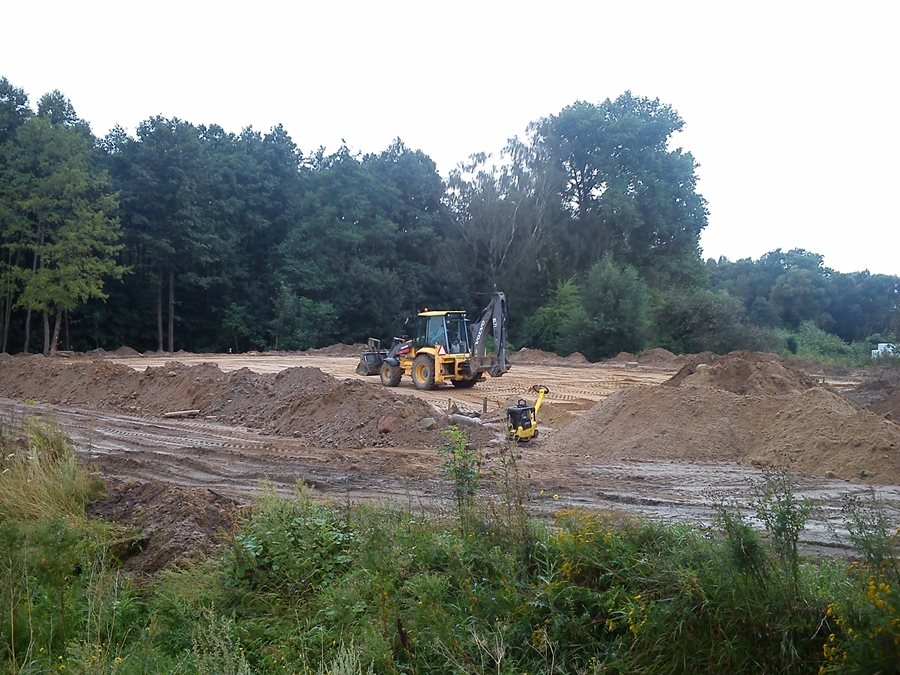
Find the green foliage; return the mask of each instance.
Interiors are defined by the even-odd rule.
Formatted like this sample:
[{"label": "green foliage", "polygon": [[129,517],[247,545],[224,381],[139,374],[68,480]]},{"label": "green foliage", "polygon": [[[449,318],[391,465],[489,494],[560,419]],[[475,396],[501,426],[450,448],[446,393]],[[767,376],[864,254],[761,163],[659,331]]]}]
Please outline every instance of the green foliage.
[{"label": "green foliage", "polygon": [[458,513],[461,519],[467,514],[474,498],[480,481],[480,475],[481,454],[479,449],[468,444],[466,434],[457,427],[450,427],[440,432],[450,439],[438,451],[439,455],[444,458],[440,465],[440,470],[451,480],[453,487],[453,497],[457,507]]},{"label": "green foliage", "polygon": [[560,511],[552,528],[510,516],[497,502],[475,496],[479,468],[457,429],[447,446],[448,471],[460,469],[458,495],[466,500],[465,522],[391,507],[353,507],[340,511],[317,503],[303,490],[286,499],[267,489],[220,556],[166,571],[139,594],[112,572],[108,552],[110,529],[73,516],[49,513],[37,521],[0,520],[0,607],[0,663],[8,672],[145,673],[365,673],[678,672],[887,672],[896,664],[900,625],[894,596],[898,587],[897,540],[876,504],[847,504],[848,531],[865,564],[848,569],[838,562],[804,560],[797,545],[810,505],[795,498],[792,479],[783,472],[769,473],[750,504],[770,534],[765,540],[740,515],[749,505],[718,499],[716,524],[707,530],[569,509]]},{"label": "green foliage", "polygon": [[547,303],[538,308],[532,316],[527,320],[523,331],[526,343],[533,347],[548,351],[555,351],[564,326],[569,319],[580,308],[580,290],[573,277],[565,281],[560,281]]},{"label": "green foliage", "polygon": [[252,675],[243,648],[237,644],[233,636],[234,624],[232,620],[215,614],[210,609],[203,614],[202,622],[198,627],[192,643],[192,652],[196,669],[198,674],[213,673],[220,675]]},{"label": "green foliage", "polygon": [[355,535],[348,530],[347,524],[336,517],[334,512],[312,501],[299,486],[293,499],[287,500],[278,497],[271,488],[263,495],[252,517],[243,525],[241,533],[236,536],[232,552],[232,575],[235,582],[256,591],[303,595],[330,583],[341,574],[351,560],[350,552],[356,541]]},{"label": "green foliage", "polygon": [[[5,432],[3,441],[4,461],[0,482],[0,600],[5,610],[0,616],[0,660],[13,672],[45,672],[64,669],[85,659],[90,645],[95,665],[100,653],[93,646],[116,650],[123,648],[135,626],[139,626],[143,618],[137,594],[116,572],[109,549],[126,534],[121,528],[86,519],[83,508],[86,499],[97,492],[98,483],[78,469],[71,444],[55,425],[47,421],[28,420],[21,448]],[[75,662],[68,659],[69,652],[81,655]]]},{"label": "green foliage", "polygon": [[324,665],[317,671],[319,675],[375,675],[372,664],[365,668],[358,648],[352,642],[347,645],[342,645],[339,651],[329,663]]},{"label": "green foliage", "polygon": [[598,360],[626,350],[641,351],[646,338],[648,326],[648,289],[633,267],[616,265],[611,255],[607,254],[592,267],[583,286],[579,288],[573,279],[560,283],[548,303],[537,309],[524,328],[529,344],[565,355],[578,351],[591,360]]},{"label": "green foliage", "polygon": [[777,348],[779,342],[775,334],[747,322],[741,302],[725,293],[696,289],[659,294],[655,297],[653,315],[656,344],[676,353],[695,353],[710,351],[721,354],[740,349],[755,351],[771,351]]},{"label": "green foliage", "polygon": [[5,299],[4,334],[7,330],[12,306],[40,311],[55,318],[53,336],[45,335],[45,351],[56,351],[63,314],[92,299],[105,299],[104,278],[120,279],[127,269],[116,262],[116,255],[121,249],[119,223],[113,216],[117,206],[116,196],[111,193],[106,173],[96,166],[89,127],[76,116],[69,102],[57,91],[42,97],[37,114],[16,127],[15,134],[3,148],[6,179],[12,181],[15,188],[4,195],[0,190],[0,211],[6,211],[6,224],[0,240],[8,251],[5,270],[7,295]]},{"label": "green foliage", "polygon": [[[557,218],[556,211],[545,202],[541,190],[546,189],[546,176],[531,175],[520,162],[497,162],[489,155],[477,154],[451,172],[446,187],[446,201],[453,215],[457,242],[447,242],[453,247],[446,252],[457,257],[457,268],[468,281],[471,289],[485,298],[489,289],[504,289],[514,297],[523,317],[534,311],[545,288],[552,284],[553,275],[564,271],[555,258],[549,234]],[[510,324],[515,327],[517,317],[513,314]]]},{"label": "green foliage", "polygon": [[795,483],[791,474],[783,469],[764,470],[764,482],[757,487],[755,499],[751,502],[757,516],[771,536],[775,552],[788,563],[792,581],[795,590],[799,588],[800,567],[799,540],[807,522],[815,507],[814,501],[807,499],[798,499],[795,492]]},{"label": "green foliage", "polygon": [[834,359],[852,356],[854,352],[850,346],[838,337],[819,328],[811,320],[801,323],[795,339],[797,344],[796,355],[801,358],[818,359]]},{"label": "green foliage", "polygon": [[611,253],[619,264],[631,265],[656,288],[684,282],[694,274],[685,270],[697,262],[699,234],[706,225],[706,203],[696,191],[695,159],[687,152],[668,149],[671,137],[683,128],[684,122],[671,106],[626,92],[617,98],[597,104],[578,102],[529,125],[530,141],[517,149],[532,179],[535,192],[566,215],[549,224],[549,235],[569,270],[585,274],[604,254]]},{"label": "green foliage", "polygon": [[900,277],[859,272],[844,275],[826,268],[821,255],[801,249],[771,251],[759,259],[699,261],[699,237],[707,221],[706,202],[697,191],[695,159],[672,144],[685,122],[669,104],[627,93],[599,103],[577,102],[530,124],[525,139],[512,139],[499,158],[477,153],[442,180],[431,158],[397,139],[381,153],[301,152],[280,125],[263,134],[248,128],[238,134],[173,118],[152,117],[139,124],[133,137],[118,127],[97,141],[60,91],[44,95],[33,112],[26,93],[2,77],[0,91],[0,349],[30,341],[34,323],[44,324],[46,352],[55,349],[65,327],[66,348],[177,349],[200,351],[298,349],[403,335],[406,320],[424,306],[479,310],[492,290],[503,289],[511,300],[510,342],[566,353],[579,350],[592,360],[656,345],[683,352],[742,348],[799,351],[775,330],[802,332],[806,322],[855,344],[876,333],[898,332]]},{"label": "green foliage", "polygon": [[826,662],[821,672],[844,672],[879,673],[892,672],[900,660],[900,600],[897,596],[900,582],[900,532],[890,527],[883,505],[873,495],[868,500],[854,499],[845,504],[844,512],[851,540],[862,557],[864,565],[851,565],[850,573],[852,592],[846,586],[827,610],[827,626],[829,634],[823,650]]},{"label": "green foliage", "polygon": [[328,337],[337,331],[337,312],[332,303],[325,301],[317,302],[305,297],[298,297],[282,283],[276,301],[276,309],[270,332],[274,340],[272,348],[286,350],[309,349],[326,341]]},{"label": "green foliage", "polygon": [[862,558],[870,574],[877,575],[888,573],[895,576],[891,583],[900,583],[900,540],[886,512],[884,503],[879,501],[873,489],[867,500],[855,495],[848,499],[842,510],[850,538],[855,549]]},{"label": "green foliage", "polygon": [[38,521],[50,514],[60,514],[74,519],[83,516],[84,504],[99,493],[102,487],[98,479],[85,473],[78,465],[72,443],[61,428],[51,419],[30,418],[25,421],[22,442],[7,444],[0,462],[0,521]]},{"label": "green foliage", "polygon": [[760,257],[757,261],[746,259],[731,262],[723,258],[718,261],[707,261],[711,288],[726,291],[743,302],[751,321],[763,327],[777,328],[784,327],[797,332],[805,322],[811,322],[821,329],[834,333],[846,342],[861,341],[873,333],[890,331],[897,318],[897,302],[900,278],[888,275],[873,275],[868,272],[840,273],[825,267],[822,256],[802,249],[794,249],[785,253],[778,249]]},{"label": "green foliage", "polygon": [[213,609],[223,611],[227,607],[229,594],[233,592],[234,584],[229,582],[229,567],[227,558],[205,559],[161,570],[155,591],[148,600],[148,612],[151,619],[145,628],[146,632],[152,633],[151,639],[157,650],[172,656],[184,653],[192,649],[195,631],[202,627],[197,621]]},{"label": "green foliage", "polygon": [[12,139],[18,127],[25,123],[33,114],[28,103],[28,97],[24,90],[14,87],[5,76],[0,81],[0,145]]}]

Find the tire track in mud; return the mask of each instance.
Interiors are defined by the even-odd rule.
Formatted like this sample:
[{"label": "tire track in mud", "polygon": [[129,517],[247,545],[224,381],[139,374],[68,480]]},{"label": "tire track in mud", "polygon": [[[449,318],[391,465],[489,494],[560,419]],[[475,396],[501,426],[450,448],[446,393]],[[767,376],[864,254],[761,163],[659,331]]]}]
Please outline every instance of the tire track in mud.
[{"label": "tire track in mud", "polygon": [[67,406],[27,405],[0,398],[0,416],[13,426],[20,427],[28,416],[47,416],[56,420],[66,429],[82,459],[109,478],[141,481],[160,480],[188,487],[205,487],[245,501],[258,493],[266,482],[282,492],[290,492],[299,480],[327,496],[356,500],[407,496],[431,501],[437,494],[435,475],[437,458],[432,450],[409,448],[369,448],[352,451],[310,447],[306,442],[291,438],[264,435],[253,430],[211,422],[164,420],[83,410]]},{"label": "tire track in mud", "polygon": [[[201,420],[167,420],[64,406],[30,406],[0,398],[0,416],[21,421],[29,413],[50,411],[69,432],[82,456],[108,476],[125,480],[160,480],[188,487],[205,487],[245,501],[260,491],[262,480],[268,480],[277,490],[288,493],[299,478],[326,498],[351,501],[377,500],[414,501],[431,505],[449,494],[436,468],[440,460],[432,449],[411,447],[380,447],[356,449],[318,448],[296,438],[267,435],[248,428]],[[593,509],[619,509],[648,516],[703,525],[712,521],[712,492],[748,497],[748,484],[761,478],[761,470],[735,464],[712,464],[659,461],[610,461],[542,450],[540,440],[518,447],[521,471],[528,484],[528,510],[548,514],[563,506],[581,506]],[[501,419],[510,400],[534,400],[533,384],[544,384],[552,390],[547,399],[547,418],[553,408],[578,415],[613,392],[626,387],[658,384],[672,376],[669,372],[606,366],[526,365],[516,365],[504,378],[490,379],[467,391],[448,387],[426,392],[417,391],[405,380],[398,391],[420,397],[444,410],[449,401],[467,409],[481,409],[483,399],[488,398],[489,419]],[[276,372],[292,366],[314,367],[341,379],[357,379],[380,388],[378,378],[366,378],[353,374],[356,358],[295,355],[272,357],[182,357],[114,359],[139,370],[176,360],[189,365],[214,362],[224,371],[247,367],[257,372]],[[843,499],[869,491],[863,486],[801,475],[798,479],[799,494],[822,498],[825,506],[805,535],[808,547],[833,547]],[[485,487],[502,483],[495,457],[499,444],[485,447]],[[900,488],[878,488],[894,522],[900,520]]]}]

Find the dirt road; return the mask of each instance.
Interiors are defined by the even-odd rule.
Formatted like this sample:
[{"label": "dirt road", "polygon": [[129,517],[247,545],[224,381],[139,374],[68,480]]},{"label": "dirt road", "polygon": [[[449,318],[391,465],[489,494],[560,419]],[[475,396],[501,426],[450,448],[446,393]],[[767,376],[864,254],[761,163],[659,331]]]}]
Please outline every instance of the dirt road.
[{"label": "dirt road", "polygon": [[[171,420],[154,415],[81,407],[66,402],[32,405],[6,399],[0,401],[0,413],[9,420],[51,409],[72,436],[83,455],[112,481],[161,481],[187,487],[198,487],[245,501],[260,489],[263,479],[285,492],[301,479],[323,497],[340,502],[389,499],[417,505],[432,505],[448,497],[448,487],[439,474],[435,446],[406,443],[380,446],[321,445],[269,429],[250,428],[218,419]],[[419,393],[406,382],[392,392],[397,399],[415,395],[444,410],[450,403],[464,410],[480,410],[487,398],[489,434],[483,436],[485,487],[490,490],[505,478],[501,453],[507,451],[500,424],[505,407],[519,398],[533,400],[532,385],[545,384],[551,391],[541,415],[541,438],[515,449],[519,471],[528,486],[528,508],[534,512],[551,512],[565,505],[602,509],[612,508],[701,525],[711,520],[713,493],[749,500],[748,487],[762,475],[760,470],[746,463],[624,459],[553,449],[553,436],[616,390],[656,385],[670,378],[674,370],[622,364],[591,365],[565,363],[558,359],[551,363],[517,363],[505,377],[487,381],[470,390],[447,388]],[[224,373],[246,368],[257,373],[277,373],[294,366],[316,368],[343,381],[355,381],[375,398],[385,391],[377,378],[355,375],[356,357],[299,354],[293,355],[137,357],[105,360],[140,371],[151,367],[165,374],[175,360],[186,365],[214,362]],[[838,525],[840,509],[845,498],[870,492],[866,485],[802,474],[797,477],[800,494],[821,499],[823,506],[806,535],[808,545],[828,548],[838,544],[832,531]],[[893,518],[900,523],[900,488],[891,485],[874,488]]]}]

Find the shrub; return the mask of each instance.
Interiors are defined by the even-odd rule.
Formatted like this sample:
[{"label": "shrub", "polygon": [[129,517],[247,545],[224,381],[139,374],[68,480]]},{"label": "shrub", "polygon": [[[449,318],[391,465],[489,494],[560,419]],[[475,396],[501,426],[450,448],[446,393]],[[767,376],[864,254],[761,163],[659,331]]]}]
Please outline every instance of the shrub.
[{"label": "shrub", "polygon": [[356,536],[345,521],[339,518],[334,511],[313,501],[302,486],[298,486],[292,499],[283,499],[270,487],[266,489],[251,516],[243,522],[231,551],[232,581],[256,591],[302,595],[329,584],[343,572],[352,559],[351,552],[357,543]]},{"label": "shrub", "polygon": [[466,434],[457,427],[452,426],[440,433],[450,439],[437,452],[443,459],[440,465],[440,469],[451,482],[453,487],[453,497],[457,508],[457,512],[461,519],[465,518],[469,511],[477,490],[481,475],[480,470],[481,458],[479,449],[468,444]]},{"label": "shrub", "polygon": [[815,359],[845,357],[853,356],[853,349],[839,337],[833,334],[825,332],[819,328],[811,321],[805,321],[800,325],[797,335],[797,357]]}]

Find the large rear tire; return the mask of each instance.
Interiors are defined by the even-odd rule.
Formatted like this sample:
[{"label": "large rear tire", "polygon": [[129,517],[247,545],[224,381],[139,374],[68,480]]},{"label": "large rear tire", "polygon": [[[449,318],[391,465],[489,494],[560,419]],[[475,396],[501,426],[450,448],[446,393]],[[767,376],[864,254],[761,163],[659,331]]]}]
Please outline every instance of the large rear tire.
[{"label": "large rear tire", "polygon": [[381,364],[380,373],[380,377],[382,384],[386,387],[397,387],[401,379],[402,373],[402,369],[398,366],[394,366],[386,362]]},{"label": "large rear tire", "polygon": [[434,360],[429,354],[419,354],[414,360],[412,372],[412,377],[414,385],[417,389],[424,390],[432,389],[435,387],[434,378]]}]

